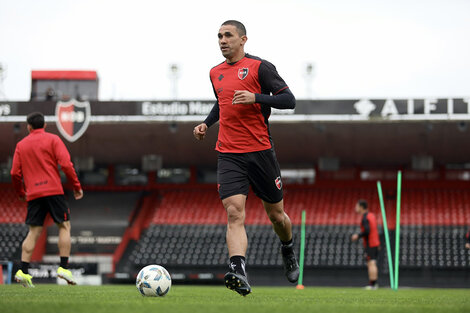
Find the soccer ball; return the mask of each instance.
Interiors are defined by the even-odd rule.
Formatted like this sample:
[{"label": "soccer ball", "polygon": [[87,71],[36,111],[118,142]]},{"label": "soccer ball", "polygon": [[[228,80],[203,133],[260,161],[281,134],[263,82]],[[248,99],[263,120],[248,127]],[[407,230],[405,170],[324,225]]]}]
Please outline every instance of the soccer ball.
[{"label": "soccer ball", "polygon": [[137,276],[136,281],[136,286],[140,293],[144,296],[148,296],[155,297],[162,296],[166,295],[169,291],[171,286],[171,279],[170,275],[167,270],[163,267],[159,265],[148,265],[141,269]]}]

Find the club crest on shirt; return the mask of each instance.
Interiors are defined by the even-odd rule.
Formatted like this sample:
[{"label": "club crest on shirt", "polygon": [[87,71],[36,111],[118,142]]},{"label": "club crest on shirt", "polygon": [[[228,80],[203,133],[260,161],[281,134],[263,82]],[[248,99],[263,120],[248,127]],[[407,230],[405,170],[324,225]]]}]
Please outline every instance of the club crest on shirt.
[{"label": "club crest on shirt", "polygon": [[245,79],[248,75],[249,69],[247,68],[242,68],[238,69],[238,78],[241,80]]},{"label": "club crest on shirt", "polygon": [[282,183],[281,178],[279,175],[275,180],[276,187],[280,190],[282,189]]},{"label": "club crest on shirt", "polygon": [[56,105],[55,113],[56,117],[56,124],[59,131],[62,136],[70,142],[74,142],[83,135],[87,128],[89,124],[91,115],[90,103],[87,101],[79,101],[75,99],[72,99],[68,101],[58,101]]}]

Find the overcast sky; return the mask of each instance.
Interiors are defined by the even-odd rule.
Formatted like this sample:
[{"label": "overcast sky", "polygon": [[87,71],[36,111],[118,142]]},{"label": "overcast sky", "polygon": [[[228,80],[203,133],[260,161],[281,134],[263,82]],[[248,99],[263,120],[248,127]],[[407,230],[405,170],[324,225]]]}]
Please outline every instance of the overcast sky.
[{"label": "overcast sky", "polygon": [[[3,85],[8,100],[29,100],[31,70],[97,70],[100,81],[99,100],[164,100],[172,97],[169,69],[171,63],[179,64],[180,71],[177,91],[179,99],[214,99],[208,70],[224,60],[218,48],[217,33],[221,23],[228,19],[239,19],[247,28],[248,41],[244,51],[272,62],[298,99],[312,98],[379,98],[470,97],[470,1],[464,0],[419,1],[407,0],[288,0],[189,1],[45,0],[0,0],[0,62],[7,70]],[[305,68],[310,63],[315,65],[309,89]]]}]

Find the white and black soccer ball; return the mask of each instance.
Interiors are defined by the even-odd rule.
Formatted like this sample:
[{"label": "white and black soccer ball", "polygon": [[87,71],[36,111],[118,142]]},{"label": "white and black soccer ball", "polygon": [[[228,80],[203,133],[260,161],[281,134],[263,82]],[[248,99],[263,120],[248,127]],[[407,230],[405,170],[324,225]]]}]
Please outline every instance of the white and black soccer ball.
[{"label": "white and black soccer ball", "polygon": [[159,265],[148,265],[141,269],[137,276],[136,281],[136,286],[140,293],[144,296],[158,297],[166,295],[169,291],[171,287],[171,277],[167,270],[163,267]]}]

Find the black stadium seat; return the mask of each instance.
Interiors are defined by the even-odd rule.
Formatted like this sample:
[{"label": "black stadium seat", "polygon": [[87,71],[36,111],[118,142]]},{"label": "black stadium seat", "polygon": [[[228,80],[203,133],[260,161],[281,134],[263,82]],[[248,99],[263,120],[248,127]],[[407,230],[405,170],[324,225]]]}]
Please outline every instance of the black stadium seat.
[{"label": "black stadium seat", "polygon": [[4,261],[7,260],[14,260],[19,259],[21,252],[21,246],[22,242],[26,236],[28,231],[28,227],[24,224],[0,224],[0,260]]},{"label": "black stadium seat", "polygon": [[[225,241],[226,225],[151,225],[143,234],[125,264],[125,270],[132,271],[147,264],[156,263],[174,267],[179,266],[226,266],[228,261],[228,254]],[[470,254],[464,248],[464,238],[466,229],[462,227],[436,226],[402,226],[400,244],[401,248],[400,267],[405,268],[430,267],[435,268],[464,268],[470,266]],[[306,225],[305,267],[333,268],[337,267],[348,268],[361,267],[365,265],[362,243],[351,243],[350,235],[359,230],[356,225]],[[279,252],[279,242],[270,225],[246,225],[249,244],[247,254],[247,264],[254,267],[271,266],[281,266],[282,262]],[[388,265],[383,242],[379,262],[381,266],[381,272],[388,273]],[[300,226],[294,226],[295,242],[299,252],[300,232]]]}]

